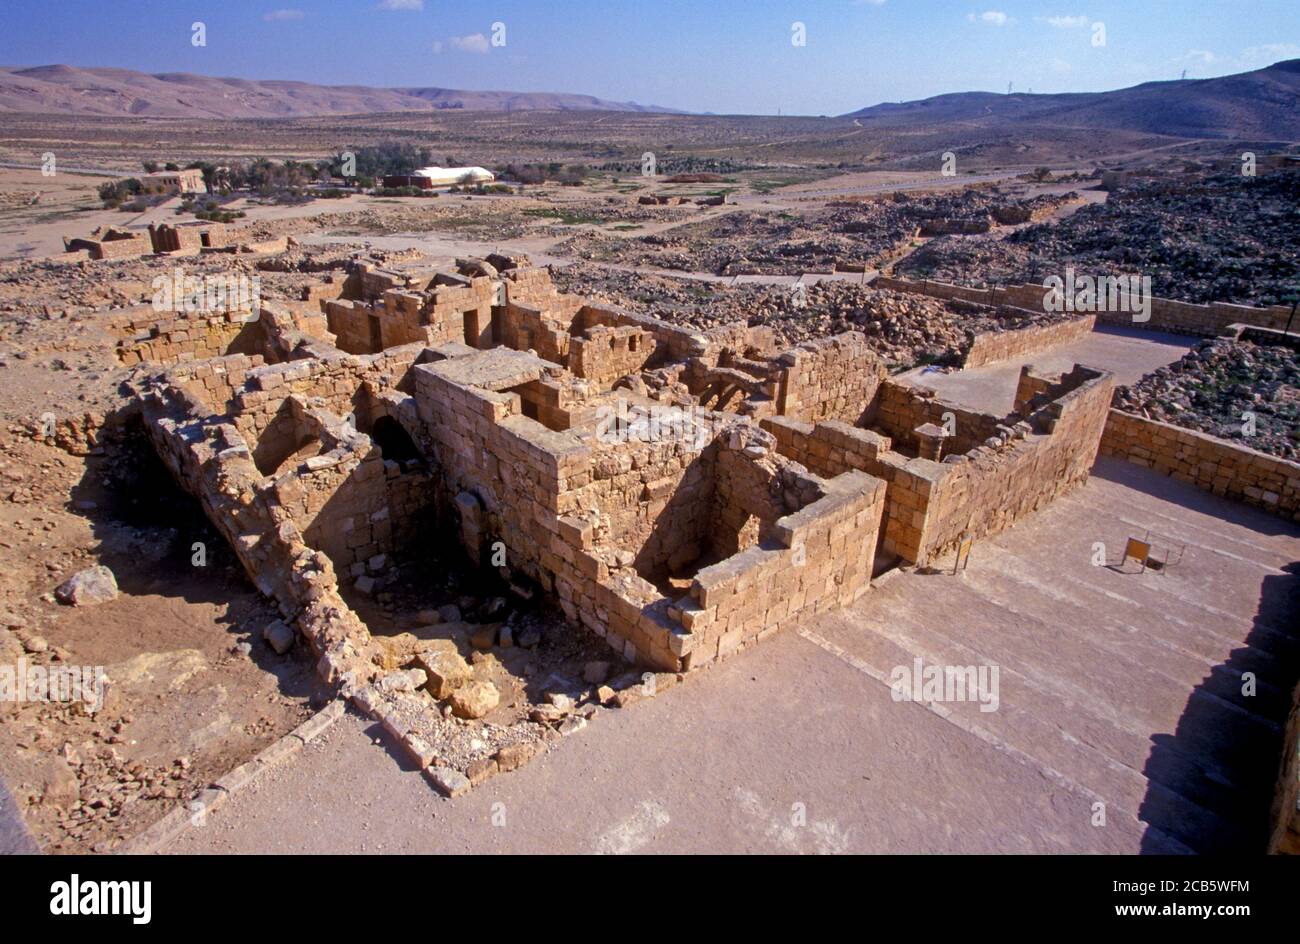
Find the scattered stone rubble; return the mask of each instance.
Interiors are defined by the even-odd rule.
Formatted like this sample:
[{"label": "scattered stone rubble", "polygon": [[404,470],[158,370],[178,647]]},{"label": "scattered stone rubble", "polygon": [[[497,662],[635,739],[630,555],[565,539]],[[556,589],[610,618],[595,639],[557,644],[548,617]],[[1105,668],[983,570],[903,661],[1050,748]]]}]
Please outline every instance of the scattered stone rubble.
[{"label": "scattered stone rubble", "polygon": [[1205,340],[1174,364],[1158,369],[1133,385],[1116,390],[1114,407],[1152,419],[1199,431],[1291,461],[1300,460],[1300,355],[1291,345],[1255,343],[1228,338]]},{"label": "scattered stone rubble", "polygon": [[1290,171],[1263,173],[1254,178],[1235,174],[1137,181],[1110,194],[1107,202],[1086,206],[1062,222],[1027,227],[1004,237],[942,237],[929,242],[895,267],[900,274],[968,285],[986,285],[1037,282],[1071,264],[1080,275],[1132,274],[1151,277],[1154,295],[1199,303],[1221,301],[1258,305],[1277,304],[1291,298],[1300,279],[1300,257],[1295,248],[1300,237],[1300,174]]},{"label": "scattered stone rubble", "polygon": [[600,297],[675,324],[704,329],[741,321],[752,327],[770,327],[781,344],[795,344],[852,330],[863,331],[872,350],[894,368],[902,369],[924,364],[959,366],[976,335],[1061,323],[1071,315],[1003,306],[990,306],[877,289],[846,281],[823,281],[806,286],[799,296],[788,286],[738,285],[734,286],[613,270],[589,263],[555,269],[555,281],[569,292]]},{"label": "scattered stone rubble", "polygon": [[840,271],[861,271],[888,263],[917,236],[948,232],[987,232],[992,228],[1040,218],[1058,205],[1065,197],[1038,197],[1024,202],[981,190],[966,190],[956,194],[909,195],[901,192],[886,198],[840,201],[807,213],[738,211],[641,237],[623,238],[585,234],[574,237],[560,245],[561,250],[586,260],[659,269],[704,272],[720,275],[792,274]]}]

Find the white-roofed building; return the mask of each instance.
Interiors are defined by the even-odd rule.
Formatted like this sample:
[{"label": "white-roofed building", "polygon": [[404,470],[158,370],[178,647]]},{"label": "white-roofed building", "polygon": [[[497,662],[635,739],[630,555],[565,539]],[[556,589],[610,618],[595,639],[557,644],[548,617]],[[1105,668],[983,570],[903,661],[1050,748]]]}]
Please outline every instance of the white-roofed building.
[{"label": "white-roofed building", "polygon": [[411,176],[431,179],[433,186],[447,186],[464,183],[489,183],[495,180],[494,174],[486,169],[478,166],[458,167],[446,167],[431,166],[416,170]]}]

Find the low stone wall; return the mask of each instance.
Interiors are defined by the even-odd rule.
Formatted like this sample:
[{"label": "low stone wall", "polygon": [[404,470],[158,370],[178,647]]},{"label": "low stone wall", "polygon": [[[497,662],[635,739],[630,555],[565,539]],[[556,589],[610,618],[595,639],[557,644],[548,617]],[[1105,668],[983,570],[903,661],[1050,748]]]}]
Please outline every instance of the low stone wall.
[{"label": "low stone wall", "polygon": [[183,360],[211,358],[238,353],[256,353],[262,348],[261,329],[247,312],[226,312],[189,315],[158,312],[149,305],[114,318],[109,325],[110,331],[120,336],[114,352],[120,363],[127,366],[143,362],[165,364]]},{"label": "low stone wall", "polygon": [[1300,521],[1300,465],[1195,431],[1111,408],[1102,440],[1101,452],[1157,471],[1216,494],[1259,507],[1285,518]]},{"label": "low stone wall", "polygon": [[977,333],[963,359],[962,367],[973,368],[996,362],[1023,357],[1051,350],[1061,346],[1077,342],[1091,333],[1094,328],[1096,316],[1090,314],[1063,322],[998,332]]},{"label": "low stone wall", "polygon": [[74,238],[64,237],[65,248],[69,253],[81,250],[88,252],[91,259],[98,260],[112,260],[137,257],[152,253],[153,247],[149,234],[145,232],[136,232],[116,231],[106,238],[98,239],[79,237]]},{"label": "low stone wall", "polygon": [[[1237,323],[1273,329],[1284,329],[1291,312],[1289,306],[1254,307],[1221,302],[1198,304],[1152,297],[1149,321],[1135,322],[1130,312],[1097,312],[1096,319],[1099,323],[1202,336],[1218,336]],[[935,281],[918,281],[880,276],[872,283],[874,287],[920,294],[947,299],[960,299],[988,305],[1006,304],[1041,312],[1047,290],[1041,285],[1027,284],[985,288],[966,287]]]},{"label": "low stone wall", "polygon": [[851,603],[868,590],[885,502],[886,484],[878,478],[852,470],[828,481],[826,496],[776,521],[770,538],[697,573],[688,598],[668,607],[668,617],[678,619],[686,633],[674,633],[668,638],[674,650],[681,649],[683,669],[695,669],[804,617]]},{"label": "low stone wall", "polygon": [[[919,566],[928,565],[956,546],[964,534],[975,538],[997,533],[1086,480],[1097,453],[1113,384],[1110,374],[1079,367],[1043,390],[1051,399],[1033,402],[1034,411],[1011,428],[995,417],[963,411],[922,391],[886,381],[880,400],[908,401],[912,406],[894,409],[900,430],[924,421],[941,425],[940,415],[954,411],[956,433],[976,422],[977,434],[951,437],[954,455],[942,463],[893,451],[891,436],[833,421],[810,424],[783,417],[765,418],[761,425],[776,436],[779,451],[825,477],[858,468],[887,482],[882,550]],[[986,426],[1000,431],[987,442],[974,443]]]}]

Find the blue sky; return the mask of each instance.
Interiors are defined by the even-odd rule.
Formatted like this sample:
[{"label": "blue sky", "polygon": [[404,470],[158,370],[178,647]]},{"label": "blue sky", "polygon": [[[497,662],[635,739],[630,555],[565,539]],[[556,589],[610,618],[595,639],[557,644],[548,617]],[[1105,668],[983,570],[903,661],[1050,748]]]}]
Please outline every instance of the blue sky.
[{"label": "blue sky", "polygon": [[[1300,0],[1062,0],[1058,2],[911,0],[492,0],[480,3],[433,0],[118,0],[3,0],[0,63],[8,65],[66,64],[378,86],[433,85],[455,88],[574,92],[715,113],[838,114],[871,104],[970,90],[1094,91],[1180,76],[1200,78],[1247,70],[1300,55]],[[206,24],[207,46],[191,45],[191,23]],[[493,23],[504,23],[504,46],[492,45]],[[1094,23],[1105,24],[1105,46],[1093,45]],[[804,23],[806,44],[792,44],[795,23]]]}]

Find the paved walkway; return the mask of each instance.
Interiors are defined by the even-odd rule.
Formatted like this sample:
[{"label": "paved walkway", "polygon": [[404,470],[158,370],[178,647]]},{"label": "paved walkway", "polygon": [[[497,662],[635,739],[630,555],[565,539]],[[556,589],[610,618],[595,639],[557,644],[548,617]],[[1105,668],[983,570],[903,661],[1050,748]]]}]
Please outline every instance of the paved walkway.
[{"label": "paved walkway", "polygon": [[[235,799],[173,845],[174,852],[1133,852],[1258,850],[1288,691],[1300,670],[1300,642],[1294,632],[1300,528],[1133,467],[1103,459],[1090,483],[999,537],[978,543],[963,577],[898,573],[885,578],[858,605],[749,649],[648,702],[604,714],[519,772],[497,777],[455,802],[439,799],[395,753],[375,726],[350,714],[324,740]],[[935,663],[1000,666],[999,710],[983,713],[975,703],[925,705],[893,701],[887,682],[893,667]],[[1149,527],[1188,547],[1182,564],[1165,576],[1092,566],[1093,541],[1102,541],[1113,563],[1127,535]],[[1258,673],[1259,695],[1240,694],[1242,670]]]}]

